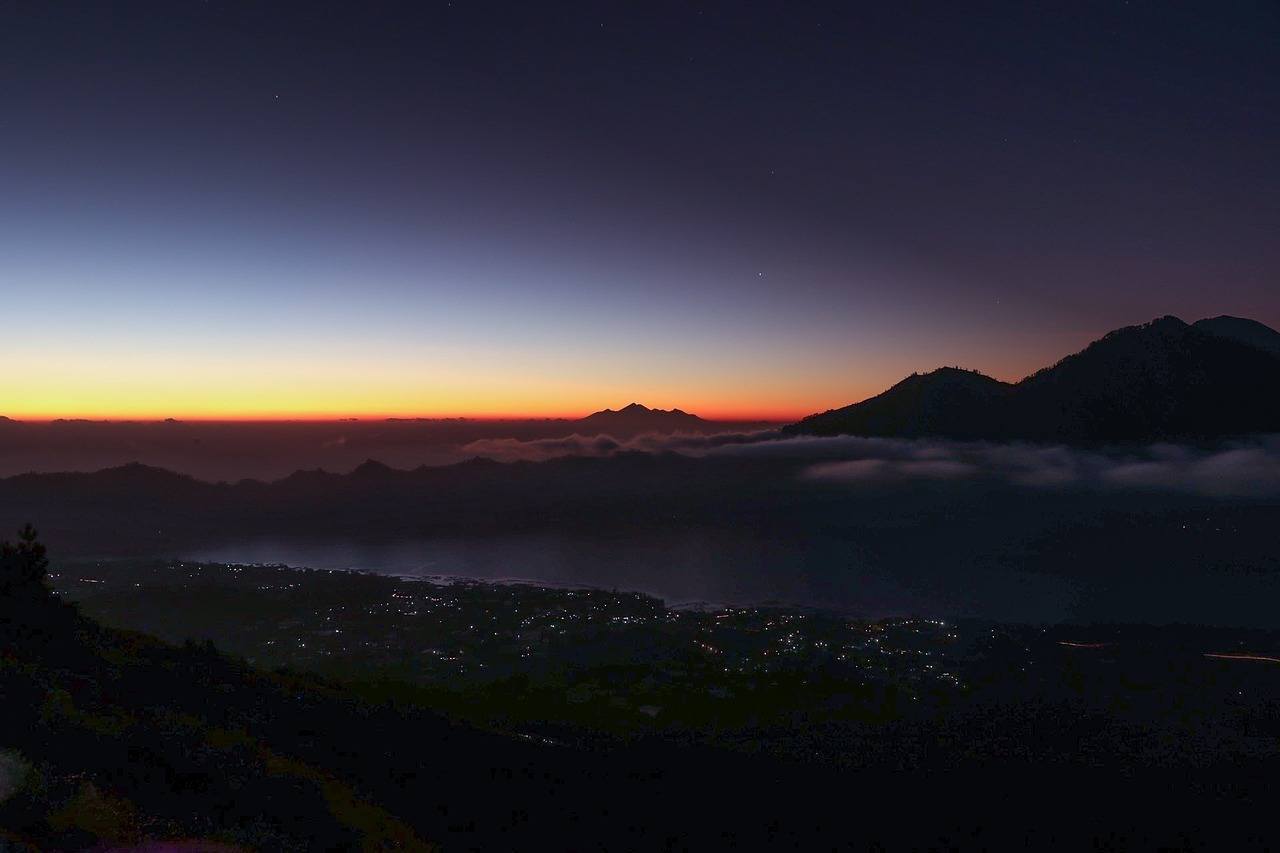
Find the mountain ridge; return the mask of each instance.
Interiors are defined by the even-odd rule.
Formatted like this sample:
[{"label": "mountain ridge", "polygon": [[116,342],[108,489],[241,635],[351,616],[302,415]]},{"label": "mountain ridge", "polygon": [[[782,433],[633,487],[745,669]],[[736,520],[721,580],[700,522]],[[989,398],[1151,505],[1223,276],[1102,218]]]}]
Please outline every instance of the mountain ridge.
[{"label": "mountain ridge", "polygon": [[1280,332],[1254,320],[1226,315],[1221,315],[1217,317],[1198,320],[1192,326],[1210,334],[1250,345],[1280,355]]},{"label": "mountain ridge", "polygon": [[598,434],[608,434],[617,437],[623,437],[650,432],[670,432],[687,431],[700,432],[716,428],[714,424],[700,417],[677,408],[669,410],[653,409],[636,402],[632,402],[619,410],[605,409],[576,420],[571,423]]},{"label": "mountain ridge", "polygon": [[1197,439],[1280,430],[1280,333],[1256,321],[1223,316],[1189,324],[1170,314],[1146,323],[1113,330],[1082,349],[1012,384],[972,371],[944,367],[924,374],[913,374],[880,394],[851,405],[812,415],[782,429],[785,434],[837,435],[850,434],[890,437],[940,437],[962,439],[1022,440],[1082,443]]}]

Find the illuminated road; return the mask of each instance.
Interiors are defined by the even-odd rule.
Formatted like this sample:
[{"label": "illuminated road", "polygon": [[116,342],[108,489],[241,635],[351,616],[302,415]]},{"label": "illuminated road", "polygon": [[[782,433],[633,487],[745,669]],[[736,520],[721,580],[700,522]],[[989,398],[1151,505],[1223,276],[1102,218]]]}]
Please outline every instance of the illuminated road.
[{"label": "illuminated road", "polygon": [[1213,659],[1232,660],[1241,660],[1274,663],[1280,664],[1280,657],[1276,657],[1244,653],[1205,653],[1204,657]]}]

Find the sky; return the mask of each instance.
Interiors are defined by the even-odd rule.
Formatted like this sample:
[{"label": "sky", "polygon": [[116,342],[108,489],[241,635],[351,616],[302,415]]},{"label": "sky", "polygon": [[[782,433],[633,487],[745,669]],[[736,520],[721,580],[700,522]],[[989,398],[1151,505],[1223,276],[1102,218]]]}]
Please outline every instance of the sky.
[{"label": "sky", "polygon": [[577,415],[634,401],[716,417],[796,417],[871,396],[911,372],[958,364],[1014,381],[1114,328],[1173,313],[1187,320],[1229,313],[1280,327],[1280,8],[1273,3],[448,3],[34,3],[0,2],[0,297],[7,308],[0,357],[11,377],[0,391],[0,412],[11,417],[206,418]]}]

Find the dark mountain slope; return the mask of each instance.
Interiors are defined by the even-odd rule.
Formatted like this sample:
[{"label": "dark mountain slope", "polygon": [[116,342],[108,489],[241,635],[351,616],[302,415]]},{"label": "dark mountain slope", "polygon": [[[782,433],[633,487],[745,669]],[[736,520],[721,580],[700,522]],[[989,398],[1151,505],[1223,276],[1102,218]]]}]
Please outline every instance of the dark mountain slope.
[{"label": "dark mountain slope", "polygon": [[784,429],[792,434],[852,434],[911,437],[934,436],[962,439],[1019,439],[1081,443],[1197,439],[1280,430],[1280,358],[1270,349],[1271,335],[1280,340],[1280,334],[1252,321],[1218,318],[1192,326],[1172,316],[1109,333],[1082,350],[1012,386],[975,373],[949,369],[911,377],[878,396],[844,408],[809,417]]},{"label": "dark mountain slope", "polygon": [[1280,333],[1264,324],[1250,319],[1225,316],[1203,319],[1192,324],[1194,328],[1202,332],[1268,351],[1274,354],[1280,355]]},{"label": "dark mountain slope", "polygon": [[[287,671],[262,672],[203,643],[174,647],[139,634],[104,628],[60,601],[23,569],[24,585],[0,595],[0,692],[5,709],[0,765],[17,784],[0,792],[0,848],[7,850],[419,850],[438,840],[446,850],[752,849],[763,839],[782,849],[924,848],[943,838],[974,839],[960,848],[1089,849],[1104,843],[1124,849],[1184,848],[1274,849],[1275,826],[1265,806],[1275,774],[1276,704],[1267,672],[1199,660],[1171,687],[1149,677],[1171,660],[1166,646],[1156,659],[1122,651],[1123,676],[1113,660],[1093,669],[1049,638],[1036,648],[1038,667],[1013,669],[1009,655],[1027,651],[1022,635],[990,630],[965,680],[991,701],[948,690],[935,696],[875,693],[877,716],[866,720],[794,720],[781,729],[753,725],[710,742],[674,729],[614,739],[556,729],[556,739],[479,730],[434,713],[424,704],[430,695],[393,682],[342,684]],[[1189,716],[1180,698],[1205,695],[1220,714]],[[761,738],[797,745],[784,759],[755,752]],[[902,802],[928,802],[908,823],[899,818]],[[861,806],[857,821],[826,819],[852,803]],[[1062,822],[1062,802],[1075,803],[1080,818]],[[0,556],[0,581],[15,567],[6,550]],[[1110,698],[1113,685],[1122,685],[1123,705]],[[555,675],[548,689],[559,695],[564,683]],[[485,701],[503,701],[505,686]]]},{"label": "dark mountain slope", "polygon": [[[47,561],[33,531],[16,546],[0,544],[0,688],[6,724],[0,746],[8,777],[0,791],[0,850],[121,849],[144,842],[164,840],[166,849],[275,850],[332,849],[432,849],[411,828],[368,798],[358,784],[343,779],[340,761],[302,759],[318,721],[306,719],[308,707],[347,718],[355,726],[365,709],[339,698],[315,679],[264,674],[219,654],[209,645],[175,648],[137,634],[106,629],[51,595],[42,580]],[[423,732],[432,724],[447,737],[453,728],[423,715]]]},{"label": "dark mountain slope", "polygon": [[1024,437],[1054,440],[1115,441],[1199,438],[1277,430],[1280,424],[1280,359],[1262,350],[1197,330],[1175,317],[1164,317],[1144,325],[1119,329],[1050,368],[1038,372],[1018,384],[1019,434]]},{"label": "dark mountain slope", "polygon": [[844,433],[865,435],[914,437],[930,435],[946,435],[969,438],[986,437],[1002,427],[1002,416],[1008,404],[1012,386],[976,372],[950,368],[941,368],[926,374],[914,374],[881,394],[860,403],[808,417],[786,429],[793,432],[826,435]]}]

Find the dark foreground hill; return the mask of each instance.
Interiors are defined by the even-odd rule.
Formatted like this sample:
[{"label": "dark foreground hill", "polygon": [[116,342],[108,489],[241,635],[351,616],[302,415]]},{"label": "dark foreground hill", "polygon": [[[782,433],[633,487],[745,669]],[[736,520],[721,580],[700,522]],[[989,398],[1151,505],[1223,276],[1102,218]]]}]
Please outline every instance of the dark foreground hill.
[{"label": "dark foreground hill", "polygon": [[879,395],[856,404],[808,417],[784,429],[793,434],[917,437],[932,436],[962,439],[1021,440],[1081,443],[1203,439],[1280,430],[1280,334],[1257,322],[1223,316],[1189,325],[1175,317],[1164,317],[1147,324],[1113,331],[1083,350],[1014,384],[1004,383],[978,373],[949,368],[912,376]]},{"label": "dark foreground hill", "polygon": [[[270,850],[413,850],[437,844],[452,850],[971,849],[1264,849],[1276,838],[1267,805],[1276,767],[1276,685],[1267,664],[1141,655],[1135,663],[1107,651],[1077,651],[1028,631],[993,637],[974,661],[974,682],[990,683],[991,702],[918,708],[906,697],[873,723],[830,724],[798,715],[772,731],[739,727],[736,750],[709,748],[676,732],[586,745],[485,732],[441,718],[395,685],[342,685],[288,672],[263,673],[202,643],[174,647],[138,634],[104,628],[62,603],[22,571],[0,594],[0,686],[6,725],[0,735],[0,847],[7,849],[111,849],[163,840],[169,849]],[[761,740],[794,737],[798,747],[787,760],[752,754],[755,731]],[[1099,678],[1123,686],[1126,702],[1090,695]],[[1184,681],[1187,670],[1199,674],[1172,693],[1159,685]],[[1037,685],[1048,675],[1062,686],[1042,694]],[[1028,650],[1053,666],[1028,669]],[[721,700],[750,709],[752,696]],[[13,552],[5,554],[6,577],[13,578]],[[858,701],[836,694],[833,706]]]}]

